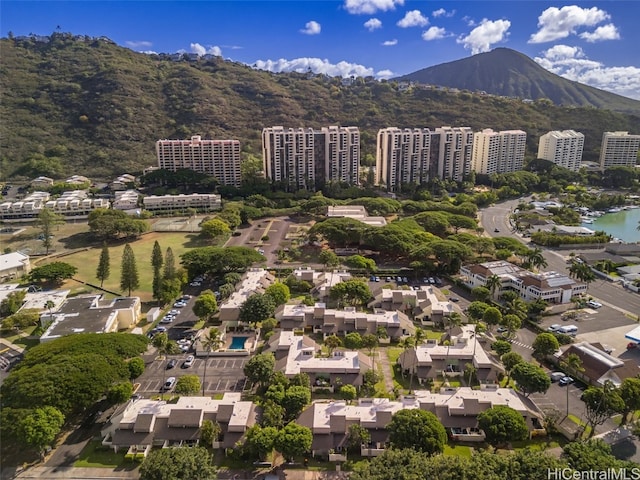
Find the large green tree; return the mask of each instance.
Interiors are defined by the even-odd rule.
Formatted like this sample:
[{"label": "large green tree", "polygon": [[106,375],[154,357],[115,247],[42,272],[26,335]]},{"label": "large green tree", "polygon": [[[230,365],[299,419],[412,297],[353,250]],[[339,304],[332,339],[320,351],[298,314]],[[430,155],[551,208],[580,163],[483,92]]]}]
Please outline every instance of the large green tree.
[{"label": "large green tree", "polygon": [[109,239],[116,240],[122,238],[137,238],[149,229],[148,223],[144,220],[137,219],[120,210],[112,209],[104,209],[100,208],[94,210],[89,214],[88,221],[89,228],[93,235],[99,238],[109,240]]},{"label": "large green tree", "polygon": [[42,457],[47,446],[51,446],[56,437],[60,432],[65,420],[64,415],[56,408],[52,406],[44,406],[35,409],[21,420],[18,429],[20,436],[24,443],[38,450]]},{"label": "large green tree", "polygon": [[218,306],[216,298],[212,290],[205,290],[197,297],[193,305],[193,311],[197,317],[206,321],[210,320],[213,315],[218,311]]},{"label": "large green tree", "polygon": [[478,416],[478,425],[484,432],[486,437],[486,441],[495,448],[509,442],[523,440],[528,437],[529,431],[526,422],[520,413],[508,406],[499,405],[481,412]]},{"label": "large green tree", "polygon": [[624,406],[622,424],[626,424],[629,413],[640,410],[640,378],[636,377],[631,377],[624,379],[618,390],[620,396],[624,402]]},{"label": "large green tree", "polygon": [[281,282],[276,282],[269,286],[265,291],[265,295],[270,297],[276,307],[285,304],[290,298],[290,292],[289,287],[285,284]]},{"label": "large green tree", "polygon": [[429,455],[433,455],[442,452],[447,441],[447,435],[444,427],[433,413],[420,409],[405,409],[399,411],[394,414],[390,423],[387,427],[390,434],[389,438],[392,446],[395,448],[411,448]]},{"label": "large green tree", "polygon": [[210,480],[217,477],[217,469],[212,462],[212,457],[206,448],[198,447],[193,448],[187,447],[153,449],[144,460],[140,468],[140,480]]},{"label": "large green tree", "polygon": [[552,355],[559,349],[559,343],[555,335],[546,332],[538,335],[537,336],[532,345],[535,355],[539,355],[540,357],[544,357]]},{"label": "large green tree", "polygon": [[248,430],[245,436],[243,447],[243,453],[247,456],[252,459],[264,460],[273,450],[279,433],[277,428],[270,426],[263,427],[258,425],[255,425]]},{"label": "large green tree", "polygon": [[285,392],[281,405],[285,408],[286,419],[293,420],[299,415],[303,408],[311,402],[311,391],[309,387],[303,386],[290,386]]},{"label": "large green tree", "polygon": [[182,395],[193,395],[199,392],[201,388],[201,384],[198,376],[194,374],[184,375],[179,377],[176,384],[175,389],[175,393]]},{"label": "large green tree", "polygon": [[587,388],[581,397],[585,405],[585,416],[589,426],[591,426],[590,436],[594,435],[596,427],[602,424],[608,419],[615,414],[624,412],[626,407],[625,403],[618,390],[610,381],[606,381],[603,387],[591,387]]},{"label": "large green tree", "polygon": [[287,459],[292,459],[297,456],[305,455],[310,451],[313,438],[312,432],[310,428],[298,424],[294,422],[290,422],[279,432],[275,442],[275,448]]},{"label": "large green tree", "polygon": [[110,273],[110,263],[109,250],[106,244],[104,244],[100,256],[98,266],[96,272],[96,278],[101,281],[100,286],[102,287],[105,280],[109,279]]},{"label": "large green tree", "polygon": [[231,231],[229,227],[229,224],[224,221],[216,218],[204,222],[200,225],[201,229],[200,233],[203,237],[208,238],[214,239],[221,236],[230,234]]},{"label": "large green tree", "polygon": [[550,379],[545,370],[531,363],[525,362],[516,365],[512,368],[511,375],[516,382],[521,392],[526,396],[528,396],[532,393],[545,393],[550,386]]},{"label": "large green tree", "polygon": [[209,273],[215,275],[241,271],[255,263],[265,261],[264,257],[252,248],[244,247],[201,247],[192,249],[181,255],[183,265],[191,278],[201,274]]},{"label": "large green tree", "polygon": [[66,223],[63,216],[56,213],[49,208],[44,207],[40,212],[37,219],[36,224],[40,233],[40,238],[41,238],[46,251],[47,256],[53,244],[53,233],[55,226]]},{"label": "large green tree", "polygon": [[248,380],[254,384],[258,384],[260,389],[264,388],[271,378],[273,374],[275,365],[275,357],[270,353],[260,353],[250,358],[244,366],[244,373]]},{"label": "large green tree", "polygon": [[139,277],[136,262],[135,255],[130,244],[126,244],[123,251],[121,267],[121,273],[120,286],[121,290],[128,292],[128,296],[130,296],[132,291],[139,287]]},{"label": "large green tree", "polygon": [[58,284],[67,279],[71,278],[76,274],[78,269],[76,267],[64,262],[54,262],[35,268],[31,271],[30,276],[33,281],[44,281]]},{"label": "large green tree", "polygon": [[248,297],[242,305],[240,309],[239,320],[243,322],[253,324],[261,322],[273,316],[275,311],[275,305],[273,302],[272,297],[265,294],[256,293]]},{"label": "large green tree", "polygon": [[366,304],[370,299],[372,295],[368,285],[362,280],[355,279],[353,280],[349,280],[339,283],[331,288],[330,295],[331,298],[336,300],[340,304],[345,304],[356,306]]}]

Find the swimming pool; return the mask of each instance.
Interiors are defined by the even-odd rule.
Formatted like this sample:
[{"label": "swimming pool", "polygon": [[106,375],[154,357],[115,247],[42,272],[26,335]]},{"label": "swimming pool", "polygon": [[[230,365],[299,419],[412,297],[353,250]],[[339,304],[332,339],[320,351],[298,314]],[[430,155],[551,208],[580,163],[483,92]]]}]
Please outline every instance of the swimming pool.
[{"label": "swimming pool", "polygon": [[234,336],[233,338],[232,336],[232,341],[229,347],[230,350],[240,350],[245,348],[245,344],[246,340],[250,337],[244,336]]}]

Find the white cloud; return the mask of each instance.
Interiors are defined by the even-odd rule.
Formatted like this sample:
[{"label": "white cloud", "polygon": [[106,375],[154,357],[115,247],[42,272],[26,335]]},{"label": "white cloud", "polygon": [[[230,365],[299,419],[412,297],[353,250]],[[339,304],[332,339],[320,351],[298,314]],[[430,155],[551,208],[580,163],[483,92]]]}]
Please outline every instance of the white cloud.
[{"label": "white cloud", "polygon": [[220,47],[225,48],[232,50],[236,50],[243,49],[244,47],[236,45],[223,45]]},{"label": "white cloud", "polygon": [[125,43],[128,47],[133,48],[139,48],[143,47],[147,48],[153,46],[152,42],[148,41],[126,41]]},{"label": "white cloud", "polygon": [[430,41],[443,38],[448,35],[447,34],[445,29],[441,27],[432,26],[427,30],[422,33],[422,39],[426,41]]},{"label": "white cloud", "polygon": [[401,20],[397,22],[397,26],[402,28],[406,28],[418,26],[426,26],[429,22],[427,18],[423,16],[419,10],[413,10],[407,12]]},{"label": "white cloud", "polygon": [[318,22],[311,20],[313,21],[310,21],[305,24],[305,28],[300,30],[300,34],[301,33],[308,35],[316,35],[320,33],[321,31],[321,26]]},{"label": "white cloud", "polygon": [[382,78],[394,75],[390,70],[382,70],[376,73],[373,68],[366,67],[362,65],[343,61],[333,64],[328,59],[312,58],[304,58],[269,60],[257,60],[253,66],[258,69],[274,72],[288,72],[293,71],[301,73],[306,73],[309,69],[315,73],[342,77],[359,76],[363,77],[370,76],[376,76]]},{"label": "white cloud", "polygon": [[601,26],[597,28],[592,32],[584,32],[579,35],[580,37],[590,43],[594,43],[598,41],[611,40],[615,40],[620,39],[620,35],[617,27],[613,24],[606,24],[608,25]]},{"label": "white cloud", "polygon": [[379,11],[383,11],[395,10],[396,6],[400,6],[404,5],[404,0],[345,0],[344,6],[347,11],[352,14],[373,14]]},{"label": "white cloud", "polygon": [[475,27],[477,24],[474,19],[468,16],[464,16],[463,19],[464,22],[466,22],[467,26],[471,27]]},{"label": "white cloud", "polygon": [[490,50],[493,44],[501,42],[507,37],[511,22],[507,20],[500,20],[492,21],[485,18],[481,21],[479,25],[475,28],[465,37],[458,38],[456,43],[463,44],[465,49],[470,49],[473,55],[479,53],[486,52]]},{"label": "white cloud", "polygon": [[575,5],[571,5],[560,8],[552,7],[545,9],[538,18],[539,31],[531,35],[528,43],[542,43],[564,38],[576,33],[577,28],[594,26],[611,18],[607,12],[596,7],[588,8],[582,8]]},{"label": "white cloud", "polygon": [[435,18],[443,16],[446,17],[451,17],[455,15],[456,11],[457,10],[453,10],[449,12],[443,8],[438,9],[432,12],[432,16]]},{"label": "white cloud", "polygon": [[398,41],[397,39],[391,39],[393,40],[388,40],[383,42],[382,45],[383,46],[393,46],[397,45]]},{"label": "white cloud", "polygon": [[364,23],[364,26],[371,32],[382,27],[382,23],[379,19],[375,18],[371,18]]},{"label": "white cloud", "polygon": [[587,59],[583,50],[579,47],[563,45],[556,45],[542,52],[540,57],[535,57],[535,61],[546,69],[565,78],[631,98],[640,99],[640,68],[632,66],[620,67],[606,67],[603,63]]},{"label": "white cloud", "polygon": [[395,74],[390,70],[387,69],[379,71],[375,74],[376,78],[382,78],[387,79],[393,77]]},{"label": "white cloud", "polygon": [[206,54],[211,54],[217,56],[222,56],[221,48],[217,46],[213,46],[205,47],[198,43],[190,43],[190,49],[191,53],[195,53],[199,56],[202,56]]},{"label": "white cloud", "polygon": [[141,53],[151,55],[158,55],[158,52],[150,50],[147,50],[143,51],[139,51],[139,53]]}]

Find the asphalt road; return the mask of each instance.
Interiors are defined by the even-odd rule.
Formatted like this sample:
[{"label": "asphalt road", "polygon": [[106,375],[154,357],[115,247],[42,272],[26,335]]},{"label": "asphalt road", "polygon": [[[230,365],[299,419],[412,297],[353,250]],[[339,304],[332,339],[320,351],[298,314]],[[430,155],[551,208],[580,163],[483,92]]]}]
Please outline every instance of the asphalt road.
[{"label": "asphalt road", "polygon": [[[607,281],[597,280],[590,284],[588,293],[606,306],[630,315],[640,315],[640,295],[625,289],[618,285]],[[509,223],[509,217],[513,210],[521,200],[517,199],[499,203],[485,209],[481,213],[481,223],[487,235],[494,237],[501,236],[515,238],[527,244],[528,239],[516,234],[512,229]],[[558,251],[548,248],[543,248],[543,254],[548,263],[546,270],[569,274],[566,261],[571,250]],[[495,232],[496,228],[500,232]]]}]

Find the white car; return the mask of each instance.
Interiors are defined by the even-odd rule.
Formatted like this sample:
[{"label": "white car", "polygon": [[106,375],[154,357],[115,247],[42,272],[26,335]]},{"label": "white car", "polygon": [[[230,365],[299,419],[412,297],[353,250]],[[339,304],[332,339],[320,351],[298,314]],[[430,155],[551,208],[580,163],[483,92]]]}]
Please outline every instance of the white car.
[{"label": "white car", "polygon": [[169,377],[166,381],[162,388],[163,391],[170,391],[175,385],[176,381],[176,377]]},{"label": "white car", "polygon": [[557,332],[561,327],[562,329],[562,325],[557,324],[553,324],[547,328],[547,331],[552,332]]},{"label": "white car", "polygon": [[195,360],[195,359],[194,355],[189,355],[185,360],[183,363],[182,368],[189,368],[194,364]]},{"label": "white car", "polygon": [[198,287],[202,285],[202,283],[198,281],[194,281],[189,284],[189,285],[193,287]]},{"label": "white car", "polygon": [[589,300],[587,303],[588,306],[595,309],[601,308],[603,305],[599,302],[593,300]]}]

